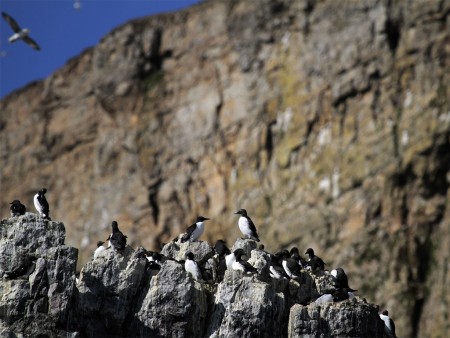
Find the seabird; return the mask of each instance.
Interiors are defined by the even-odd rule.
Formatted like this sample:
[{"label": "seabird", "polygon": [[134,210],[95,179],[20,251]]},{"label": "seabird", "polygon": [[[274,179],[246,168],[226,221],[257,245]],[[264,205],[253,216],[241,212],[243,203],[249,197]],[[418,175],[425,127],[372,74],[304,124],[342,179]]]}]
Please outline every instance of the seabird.
[{"label": "seabird", "polygon": [[11,204],[10,211],[11,217],[14,217],[24,215],[26,211],[26,207],[18,200],[12,200],[14,201],[9,204]]},{"label": "seabird", "polygon": [[241,271],[245,274],[250,273],[256,273],[259,271],[249,263],[246,261],[242,260],[242,258],[243,252],[240,252],[239,249],[234,251],[234,254],[236,258],[235,262],[232,263],[232,268],[237,271]]},{"label": "seabird", "polygon": [[392,319],[389,317],[388,312],[389,311],[385,310],[379,315],[383,321],[385,325],[384,330],[386,335],[391,338],[395,338],[397,337],[395,331],[395,325]]},{"label": "seabird", "polygon": [[127,242],[127,236],[123,235],[123,233],[119,230],[117,221],[112,221],[112,232],[108,239],[109,241],[109,246],[116,250],[124,250]]},{"label": "seabird", "polygon": [[225,256],[230,254],[231,252],[229,248],[226,245],[225,241],[221,240],[217,240],[214,246],[214,252],[220,256]]},{"label": "seabird", "polygon": [[101,253],[107,249],[103,246],[104,242],[102,241],[98,241],[97,243],[97,247],[95,251],[94,252],[94,259],[96,259],[100,254]]},{"label": "seabird", "polygon": [[304,253],[307,254],[309,256],[309,260],[307,261],[307,265],[310,266],[312,271],[314,272],[325,269],[325,264],[321,258],[315,255],[314,251],[312,248],[308,248],[306,252]]},{"label": "seabird", "polygon": [[348,285],[348,279],[346,274],[342,268],[338,268],[331,271],[331,275],[333,278],[335,287],[338,288],[344,289],[348,291],[353,292],[357,291],[358,290],[351,289]]},{"label": "seabird", "polygon": [[299,251],[297,247],[292,247],[290,251],[290,257],[295,260],[299,264],[301,268],[306,268],[307,263],[305,259],[304,258],[300,256]]},{"label": "seabird", "polygon": [[190,273],[194,279],[198,281],[202,281],[203,280],[201,271],[197,263],[194,259],[194,254],[191,252],[187,252],[185,258],[186,258],[184,264],[184,265],[186,272]]},{"label": "seabird", "polygon": [[2,15],[4,19],[9,25],[14,32],[14,34],[8,38],[9,43],[13,43],[18,40],[21,39],[26,43],[36,50],[39,51],[40,49],[39,45],[31,38],[29,36],[30,30],[26,28],[21,28],[16,21],[16,20],[11,17],[11,16],[4,12],[2,12]]},{"label": "seabird", "polygon": [[198,216],[196,222],[188,227],[186,231],[186,232],[181,239],[182,244],[183,243],[189,240],[192,241],[196,241],[202,234],[204,230],[204,222],[205,220],[209,220],[210,219],[202,216]]},{"label": "seabird", "polygon": [[260,241],[254,224],[250,217],[248,216],[246,210],[244,209],[240,209],[233,214],[237,214],[241,215],[238,222],[239,228],[243,235],[248,238],[252,239],[258,242]]},{"label": "seabird", "polygon": [[271,261],[270,259],[269,273],[270,277],[274,278],[275,279],[287,279],[288,277],[284,269],[280,264],[280,257],[275,255],[270,254]]},{"label": "seabird", "polygon": [[34,204],[36,209],[41,216],[50,221],[51,221],[51,219],[49,215],[49,205],[45,197],[45,193],[47,192],[47,188],[44,188],[40,190],[34,195]]},{"label": "seabird", "polygon": [[289,277],[290,278],[300,278],[300,267],[298,263],[294,259],[290,258],[290,254],[288,250],[283,250],[282,253],[282,265],[284,269],[284,270]]},{"label": "seabird", "polygon": [[225,256],[226,265],[228,270],[230,270],[232,269],[232,265],[236,260],[236,253],[243,255],[245,254],[244,250],[242,249],[236,249],[236,250],[228,255]]}]

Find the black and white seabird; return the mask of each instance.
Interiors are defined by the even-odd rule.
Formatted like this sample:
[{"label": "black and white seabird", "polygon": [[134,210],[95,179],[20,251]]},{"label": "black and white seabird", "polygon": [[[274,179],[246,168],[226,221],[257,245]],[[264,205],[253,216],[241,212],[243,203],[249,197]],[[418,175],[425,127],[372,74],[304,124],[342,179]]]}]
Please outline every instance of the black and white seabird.
[{"label": "black and white seabird", "polygon": [[226,246],[226,244],[224,240],[217,240],[215,244],[214,249],[215,253],[220,256],[225,256],[230,254],[231,253],[230,249]]},{"label": "black and white seabird", "polygon": [[45,193],[47,192],[47,188],[44,188],[40,190],[34,195],[34,204],[36,209],[40,215],[46,219],[51,221],[51,219],[49,215],[49,205],[45,197]]},{"label": "black and white seabird", "polygon": [[11,16],[4,12],[2,12],[2,15],[4,19],[9,25],[14,32],[14,34],[8,38],[9,43],[13,43],[18,40],[21,39],[26,43],[36,50],[39,51],[40,49],[39,45],[32,39],[29,36],[30,30],[26,28],[21,28],[16,21],[16,20],[11,17]]},{"label": "black and white seabird", "polygon": [[275,279],[287,279],[289,278],[286,273],[284,269],[281,265],[280,257],[276,255],[270,254],[270,260],[269,273],[270,277],[274,278]]},{"label": "black and white seabird", "polygon": [[325,268],[325,264],[326,265],[323,260],[319,257],[315,255],[314,251],[312,248],[308,248],[305,253],[306,254],[309,256],[309,260],[307,261],[307,265],[310,266],[311,270],[314,272],[315,272],[326,269]]},{"label": "black and white seabird", "polygon": [[233,269],[232,265],[236,260],[236,254],[245,255],[245,253],[243,249],[237,249],[225,256],[226,266],[228,270],[229,270]]},{"label": "black and white seabird", "polygon": [[389,317],[388,312],[389,311],[385,310],[379,315],[383,321],[385,325],[384,330],[386,335],[391,338],[396,338],[395,327],[394,321]]},{"label": "black and white seabird", "polygon": [[300,278],[300,267],[298,263],[294,259],[290,258],[290,254],[288,250],[283,250],[282,253],[282,265],[286,273],[291,279],[294,278]]},{"label": "black and white seabird", "polygon": [[299,264],[301,268],[306,268],[307,264],[306,260],[302,257],[300,256],[299,251],[297,247],[292,247],[290,251],[290,257],[295,260]]},{"label": "black and white seabird", "polygon": [[334,285],[337,288],[344,289],[348,291],[353,292],[357,291],[358,290],[351,289],[348,285],[348,279],[346,274],[342,268],[337,268],[332,270],[330,274],[333,277]]},{"label": "black and white seabird", "polygon": [[102,241],[98,241],[97,243],[97,247],[95,251],[94,252],[94,259],[98,258],[98,257],[102,252],[106,250],[107,249],[103,246],[104,242]]},{"label": "black and white seabird", "polygon": [[260,241],[254,224],[250,217],[248,216],[246,210],[244,209],[240,209],[233,214],[237,214],[241,215],[241,216],[238,221],[239,228],[243,235],[248,238],[252,239],[258,242]]},{"label": "black and white seabird", "polygon": [[123,233],[119,230],[117,221],[112,221],[112,232],[108,239],[109,241],[109,246],[116,250],[124,250],[127,242],[127,236],[123,235]]},{"label": "black and white seabird", "polygon": [[12,200],[14,201],[9,204],[11,204],[10,211],[11,217],[14,217],[24,215],[26,212],[26,207],[18,200]]},{"label": "black and white seabird", "polygon": [[188,227],[186,231],[186,232],[181,239],[181,243],[188,241],[196,241],[202,234],[204,230],[204,222],[205,220],[209,220],[210,219],[202,216],[198,216],[196,222]]},{"label": "black and white seabird", "polygon": [[146,258],[148,262],[148,267],[152,270],[160,270],[161,268],[162,255],[159,253],[147,250],[145,253]]},{"label": "black and white seabird", "polygon": [[199,266],[195,260],[194,259],[194,254],[191,252],[187,252],[185,258],[184,266],[186,271],[186,272],[190,273],[195,280],[199,281],[203,281],[202,274]]},{"label": "black and white seabird", "polygon": [[252,273],[256,273],[259,271],[249,263],[246,261],[242,260],[242,258],[243,252],[238,251],[239,249],[234,251],[234,256],[235,254],[236,259],[232,264],[232,269],[237,271],[241,271],[245,274]]}]

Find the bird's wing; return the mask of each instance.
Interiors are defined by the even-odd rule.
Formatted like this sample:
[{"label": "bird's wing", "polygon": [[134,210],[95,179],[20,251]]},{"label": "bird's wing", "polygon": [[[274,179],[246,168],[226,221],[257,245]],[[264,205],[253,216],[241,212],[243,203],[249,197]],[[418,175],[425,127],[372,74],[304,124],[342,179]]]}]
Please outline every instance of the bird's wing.
[{"label": "bird's wing", "polygon": [[256,228],[253,222],[250,217],[247,216],[248,223],[249,227],[254,234],[255,234],[257,239],[259,239],[259,236],[257,234]]},{"label": "bird's wing", "polygon": [[49,205],[45,197],[46,196],[41,196],[43,197],[38,197],[38,199],[42,207],[42,211],[44,214],[48,214],[49,210]]},{"label": "bird's wing", "polygon": [[17,22],[10,16],[4,12],[2,12],[2,15],[4,19],[10,26],[15,33],[17,33],[21,31],[21,29]]},{"label": "bird's wing", "polygon": [[186,229],[186,232],[184,236],[183,234],[182,241],[183,242],[184,242],[188,240],[189,239],[196,228],[196,224],[195,223],[191,225]]},{"label": "bird's wing", "polygon": [[391,330],[393,337],[397,337],[396,334],[395,330],[395,326],[394,321],[390,318],[389,318],[391,329]]},{"label": "bird's wing", "polygon": [[28,36],[25,36],[23,39],[23,41],[27,43],[29,45],[34,49],[38,51],[40,51],[40,46],[32,39]]},{"label": "bird's wing", "polygon": [[113,246],[119,249],[123,249],[126,243],[126,237],[119,231],[115,232],[114,231],[110,237],[110,241]]}]

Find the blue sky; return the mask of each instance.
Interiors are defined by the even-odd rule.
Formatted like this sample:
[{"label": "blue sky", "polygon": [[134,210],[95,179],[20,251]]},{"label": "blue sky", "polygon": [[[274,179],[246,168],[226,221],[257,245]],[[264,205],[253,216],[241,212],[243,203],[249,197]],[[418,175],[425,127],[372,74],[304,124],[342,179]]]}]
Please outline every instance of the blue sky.
[{"label": "blue sky", "polygon": [[[13,44],[8,44],[8,37],[13,34],[8,24],[0,16],[0,99],[33,81],[45,78],[62,66],[71,58],[78,55],[85,49],[98,43],[100,39],[114,28],[134,18],[178,10],[199,2],[199,0],[0,0],[0,10],[5,12],[14,18],[22,28],[30,28],[30,36],[40,45],[42,51],[35,51],[20,40]],[[77,5],[82,5],[77,9]]]}]

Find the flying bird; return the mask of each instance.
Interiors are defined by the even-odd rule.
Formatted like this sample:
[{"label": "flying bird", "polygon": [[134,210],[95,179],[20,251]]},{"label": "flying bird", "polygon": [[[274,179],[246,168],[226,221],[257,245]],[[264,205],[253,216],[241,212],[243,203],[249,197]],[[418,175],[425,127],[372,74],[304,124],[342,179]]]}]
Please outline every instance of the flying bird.
[{"label": "flying bird", "polygon": [[111,234],[108,238],[109,242],[109,246],[116,250],[124,250],[127,242],[127,236],[123,235],[123,233],[119,230],[117,221],[112,221],[112,232]]},{"label": "flying bird", "polygon": [[26,28],[21,28],[16,21],[16,20],[11,17],[11,16],[4,12],[2,12],[2,15],[4,19],[9,25],[14,32],[15,33],[11,36],[10,36],[8,40],[10,43],[14,43],[16,41],[21,39],[22,40],[29,45],[34,49],[38,51],[40,50],[40,46],[30,37],[29,36],[30,30]]},{"label": "flying bird", "polygon": [[190,241],[196,241],[202,234],[204,230],[204,222],[205,220],[209,220],[210,219],[202,216],[198,216],[196,222],[188,227],[185,234],[182,236],[181,241],[183,243],[189,240]]},{"label": "flying bird", "polygon": [[389,311],[385,310],[379,315],[383,321],[385,325],[384,329],[387,336],[388,337],[392,338],[396,338],[395,327],[394,321],[389,317],[388,312]]},{"label": "flying bird", "polygon": [[233,214],[237,214],[241,215],[238,221],[239,228],[243,235],[248,238],[252,239],[258,242],[260,241],[254,224],[250,217],[248,216],[246,210],[244,209],[240,209]]},{"label": "flying bird", "polygon": [[34,196],[34,204],[36,209],[41,216],[50,221],[51,221],[51,219],[49,215],[49,205],[45,197],[45,193],[47,192],[47,188],[44,188],[40,190]]},{"label": "flying bird", "polygon": [[26,211],[26,207],[18,200],[12,200],[14,201],[9,204],[11,204],[10,211],[11,217],[14,217],[24,215]]}]

